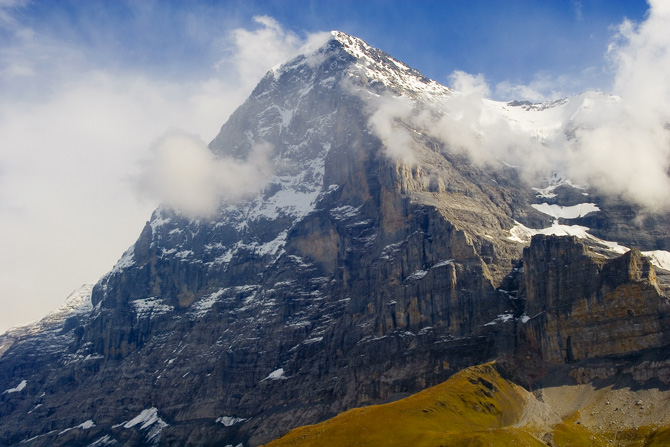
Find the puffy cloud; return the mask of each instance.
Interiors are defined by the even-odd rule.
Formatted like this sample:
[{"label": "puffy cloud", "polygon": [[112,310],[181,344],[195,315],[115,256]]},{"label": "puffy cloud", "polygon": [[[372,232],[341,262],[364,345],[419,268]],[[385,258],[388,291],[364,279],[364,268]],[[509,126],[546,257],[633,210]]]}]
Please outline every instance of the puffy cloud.
[{"label": "puffy cloud", "polygon": [[254,16],[253,21],[262,26],[254,30],[239,28],[232,31],[230,37],[227,37],[224,45],[228,46],[230,54],[219,62],[219,67],[228,62],[233,64],[243,86],[249,89],[253,87],[269,68],[287,61],[310,48],[317,47],[324,43],[331,34],[326,32],[309,33],[304,37],[283,28],[274,18],[267,16]]},{"label": "puffy cloud", "polygon": [[414,140],[404,123],[408,122],[413,113],[413,105],[409,99],[402,97],[383,96],[378,98],[369,98],[373,103],[373,111],[369,119],[368,123],[372,129],[381,139],[387,151],[387,155],[394,159],[400,160],[407,164],[411,164],[416,162],[413,146]]},{"label": "puffy cloud", "polygon": [[[509,119],[485,97],[491,93],[482,75],[475,76],[457,71],[450,77],[455,92],[434,103],[418,106],[407,101],[385,99],[370,120],[371,129],[387,144],[389,156],[412,161],[413,157],[407,151],[413,147],[413,137],[407,127],[441,140],[448,151],[466,152],[473,162],[482,165],[499,165],[502,161],[517,167],[527,181],[536,181],[554,170],[563,171],[575,182],[594,186],[607,193],[621,197],[655,211],[670,210],[670,82],[670,33],[670,9],[665,2],[654,0],[646,20],[641,25],[626,21],[619,26],[617,36],[608,49],[615,75],[614,96],[597,93],[584,94],[571,98],[567,105],[557,107],[553,117],[563,123],[562,127],[539,135]],[[549,79],[538,78],[536,86],[498,86],[496,90],[524,94],[527,98],[540,99]]]},{"label": "puffy cloud", "polygon": [[667,31],[670,26],[670,8],[665,1],[653,0],[646,20],[639,25],[626,20],[619,26],[617,36],[608,49],[615,71],[614,92],[622,99],[609,106],[609,110],[595,109],[591,116],[591,121],[577,128],[577,140],[570,148],[570,170],[575,175],[588,178],[594,185],[642,204],[653,210],[670,209],[670,84],[670,35]]},{"label": "puffy cloud", "polygon": [[152,157],[144,163],[144,171],[138,181],[141,193],[154,197],[169,206],[191,216],[210,216],[216,213],[221,203],[233,203],[250,195],[256,194],[272,175],[272,168],[269,158],[272,148],[268,143],[255,144],[245,161],[227,157],[216,157],[203,140],[196,136],[178,132],[171,132],[156,142],[153,146]]},{"label": "puffy cloud", "polygon": [[[389,157],[411,164],[417,161],[415,150],[418,144],[415,140],[419,134],[431,137],[443,143],[444,151],[465,154],[477,165],[498,165],[503,162],[520,167],[529,180],[534,177],[540,168],[549,169],[547,152],[537,139],[522,129],[515,128],[509,120],[490,107],[491,102],[485,98],[491,92],[482,74],[474,76],[457,70],[450,77],[454,90],[449,95],[418,105],[404,97],[383,97],[375,103],[376,107],[369,120],[370,127],[383,142]],[[530,164],[533,168],[527,169]]]}]

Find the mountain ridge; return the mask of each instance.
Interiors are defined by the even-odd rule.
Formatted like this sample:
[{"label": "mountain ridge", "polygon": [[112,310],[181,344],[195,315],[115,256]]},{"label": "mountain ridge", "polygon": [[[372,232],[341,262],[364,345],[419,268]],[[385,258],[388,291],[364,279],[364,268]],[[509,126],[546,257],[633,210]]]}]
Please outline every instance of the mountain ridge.
[{"label": "mountain ridge", "polygon": [[[635,231],[635,221],[616,217],[636,209],[618,201],[614,209],[594,188],[584,189],[565,181],[541,186],[527,184],[514,166],[474,163],[465,152],[450,146],[413,120],[455,94],[357,39],[337,32],[323,46],[268,72],[240,109],[233,113],[209,147],[216,156],[248,161],[257,156],[273,168],[259,194],[223,202],[214,216],[193,217],[163,205],[155,211],[136,242],[92,289],[90,309],[60,328],[67,342],[50,351],[46,335],[17,343],[0,357],[0,388],[12,390],[25,381],[22,390],[0,395],[1,443],[12,445],[30,439],[30,445],[153,445],[262,444],[299,425],[321,421],[350,408],[374,404],[440,383],[461,369],[497,358],[511,358],[520,382],[531,384],[557,365],[663,348],[667,336],[664,277],[651,281],[655,269],[634,249],[626,257],[595,240],[537,235],[525,242],[511,230],[521,224],[538,232],[556,224],[571,228],[601,212],[617,231],[605,231],[622,244],[642,240],[645,249],[667,249],[667,220],[661,215],[643,232]],[[607,324],[627,330],[648,331],[639,345],[624,345],[614,337],[606,350],[581,351],[599,317],[588,310],[596,303],[610,312],[609,295],[620,298],[639,319],[613,312]],[[385,139],[378,126],[389,123],[377,114],[399,103],[404,115],[390,114],[392,125]],[[640,367],[637,377],[657,378],[662,373],[632,361],[616,364],[615,369]],[[567,309],[581,312],[582,325],[565,325]],[[410,161],[389,148],[398,142],[413,153]],[[578,267],[603,275],[596,287]],[[637,276],[620,276],[632,261],[642,273]],[[526,372],[522,366],[525,358],[542,367]],[[640,312],[650,296],[655,300],[652,311]],[[558,294],[535,293],[543,287]],[[407,110],[405,100],[416,104]]]}]

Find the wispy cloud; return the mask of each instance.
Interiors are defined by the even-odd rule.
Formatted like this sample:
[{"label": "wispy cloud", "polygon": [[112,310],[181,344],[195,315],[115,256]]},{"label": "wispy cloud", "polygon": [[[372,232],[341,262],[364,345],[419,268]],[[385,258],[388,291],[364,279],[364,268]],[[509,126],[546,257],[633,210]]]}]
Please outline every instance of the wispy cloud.
[{"label": "wispy cloud", "polygon": [[572,0],[572,5],[575,16],[575,17],[578,21],[582,21],[583,19],[583,5],[581,1],[582,0]]},{"label": "wispy cloud", "polygon": [[528,83],[516,83],[509,80],[503,81],[496,84],[493,90],[493,97],[508,101],[515,100],[524,100],[534,102],[545,102],[559,99],[592,89],[599,85],[603,69],[593,66],[581,71],[578,75],[570,74],[555,74],[543,71],[534,74],[532,80]]},{"label": "wispy cloud", "polygon": [[[451,82],[456,91],[435,105],[416,109],[406,101],[386,99],[370,120],[371,127],[383,141],[401,141],[404,153],[387,142],[389,156],[407,161],[414,157],[408,153],[416,134],[399,125],[397,121],[443,142],[446,151],[464,151],[476,163],[482,165],[499,165],[502,160],[517,167],[528,181],[535,181],[555,169],[561,169],[576,182],[589,184],[609,194],[619,196],[653,211],[666,211],[670,209],[670,85],[667,81],[670,76],[670,6],[660,0],[654,0],[646,21],[639,24],[626,21],[619,26],[617,36],[608,49],[615,75],[614,97],[602,93],[581,95],[572,99],[569,105],[561,109],[563,127],[541,139],[487,107],[486,98],[491,91],[482,75],[470,75],[459,71],[452,73]],[[525,97],[541,99],[540,87],[526,86]],[[519,92],[520,86],[497,86]]]}]

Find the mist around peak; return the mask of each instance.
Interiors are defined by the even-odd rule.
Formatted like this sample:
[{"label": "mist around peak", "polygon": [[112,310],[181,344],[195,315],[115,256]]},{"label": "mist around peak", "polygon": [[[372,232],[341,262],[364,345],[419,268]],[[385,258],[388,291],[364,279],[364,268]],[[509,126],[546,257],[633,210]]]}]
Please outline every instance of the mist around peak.
[{"label": "mist around peak", "polygon": [[495,167],[505,165],[517,168],[527,183],[536,184],[556,171],[563,172],[575,182],[592,186],[607,194],[619,197],[643,207],[652,213],[670,210],[670,88],[667,83],[670,73],[670,36],[665,31],[670,25],[670,14],[664,6],[654,1],[646,20],[639,25],[625,20],[618,28],[617,34],[607,50],[615,73],[613,96],[598,92],[588,92],[559,101],[525,107],[520,103],[490,101],[491,88],[482,74],[474,75],[455,70],[449,78],[455,92],[427,101],[418,101],[405,97],[389,96],[378,101],[369,121],[370,129],[386,144],[387,156],[411,164],[416,158],[412,148],[417,134],[423,134],[440,141],[447,152],[466,153],[475,165]]},{"label": "mist around peak", "polygon": [[144,162],[143,170],[136,183],[139,193],[161,201],[166,205],[191,217],[208,216],[214,215],[221,204],[231,204],[257,193],[266,183],[273,173],[270,157],[272,145],[262,142],[255,144],[246,159],[242,160],[227,156],[215,156],[202,139],[182,132],[174,131],[157,140],[152,148],[151,157]]}]

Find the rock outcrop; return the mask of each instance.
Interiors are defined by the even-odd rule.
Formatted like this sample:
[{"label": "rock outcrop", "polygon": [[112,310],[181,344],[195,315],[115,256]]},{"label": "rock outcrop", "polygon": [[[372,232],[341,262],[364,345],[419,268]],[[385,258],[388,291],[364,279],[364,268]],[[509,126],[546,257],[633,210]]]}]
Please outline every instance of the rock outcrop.
[{"label": "rock outcrop", "polygon": [[661,291],[657,282],[654,268],[648,259],[644,258],[638,249],[633,249],[616,259],[605,259],[597,255],[573,237],[535,236],[530,247],[524,250],[524,287],[522,291],[526,298],[526,313],[530,318],[525,325],[527,340],[542,353],[543,360],[550,363],[570,363],[589,358],[630,353],[668,345],[670,341],[670,300]]}]

